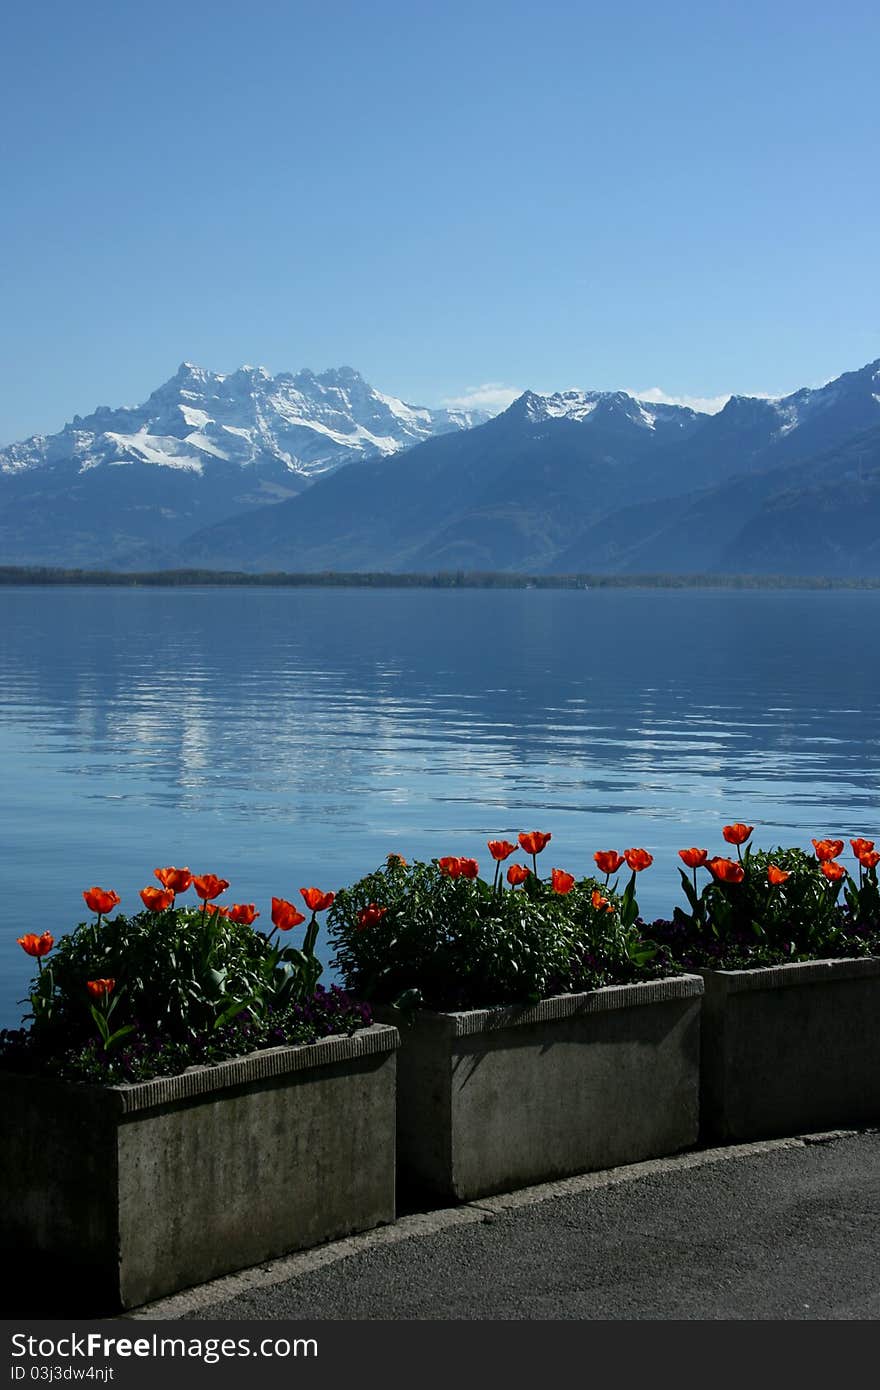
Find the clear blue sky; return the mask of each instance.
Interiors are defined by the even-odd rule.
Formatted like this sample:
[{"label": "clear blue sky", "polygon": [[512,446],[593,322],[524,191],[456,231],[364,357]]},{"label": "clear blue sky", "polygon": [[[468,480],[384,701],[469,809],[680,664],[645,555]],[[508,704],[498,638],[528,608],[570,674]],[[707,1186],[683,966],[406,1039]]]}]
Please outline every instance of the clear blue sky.
[{"label": "clear blue sky", "polygon": [[512,388],[659,388],[674,396],[712,397],[729,391],[778,393],[823,380],[880,356],[879,9],[875,0],[720,2],[469,0],[176,0],[8,0],[0,9],[0,443],[59,426],[79,410],[141,401],[186,358],[223,372],[249,361],[277,371],[351,363],[381,389],[430,405],[491,381]]}]

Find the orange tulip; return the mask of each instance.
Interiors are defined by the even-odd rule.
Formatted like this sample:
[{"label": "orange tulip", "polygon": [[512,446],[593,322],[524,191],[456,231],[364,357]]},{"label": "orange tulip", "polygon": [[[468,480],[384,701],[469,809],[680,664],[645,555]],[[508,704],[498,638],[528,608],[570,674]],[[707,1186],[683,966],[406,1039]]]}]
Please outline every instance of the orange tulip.
[{"label": "orange tulip", "polygon": [[695,848],[682,849],[678,852],[679,856],[688,867],[695,869],[706,865],[708,857],[708,850]]},{"label": "orange tulip", "polygon": [[819,866],[822,873],[829,881],[836,882],[843,878],[846,872],[844,866],[832,860],[821,860]]},{"label": "orange tulip", "polygon": [[358,912],[357,923],[357,930],[365,930],[378,924],[388,911],[387,907],[381,906],[375,903],[371,903]]},{"label": "orange tulip", "polygon": [[158,889],[148,885],[140,891],[140,896],[146,908],[154,912],[166,911],[174,903],[175,893],[170,889]]},{"label": "orange tulip", "polygon": [[740,823],[736,823],[722,827],[723,838],[729,843],[737,846],[743,844],[752,834],[754,827]]},{"label": "orange tulip", "polygon": [[860,860],[863,854],[868,853],[874,850],[874,841],[862,838],[850,839],[853,852],[856,858]]},{"label": "orange tulip", "polygon": [[86,982],[86,987],[91,997],[97,1000],[104,999],[108,996],[115,986],[115,979],[109,978],[103,978]]},{"label": "orange tulip", "polygon": [[875,868],[880,862],[880,852],[873,850],[864,851],[858,856],[858,860],[862,867],[869,870]]},{"label": "orange tulip", "polygon": [[386,857],[386,863],[389,865],[396,863],[403,867],[407,867],[407,860],[401,855],[392,851]]},{"label": "orange tulip", "polygon": [[234,904],[229,907],[227,915],[229,920],[235,923],[243,925],[251,925],[257,917],[261,915],[255,908],[255,904]]},{"label": "orange tulip", "polygon": [[82,893],[87,906],[99,916],[109,913],[121,900],[118,894],[113,890],[105,890],[96,886]]},{"label": "orange tulip", "polygon": [[821,863],[826,862],[836,859],[842,852],[844,848],[844,841],[827,839],[821,840],[812,839],[817,859]]},{"label": "orange tulip", "polygon": [[326,911],[331,905],[335,899],[335,892],[323,892],[314,887],[299,889],[307,906],[313,913]]},{"label": "orange tulip", "polygon": [[228,905],[222,905],[206,901],[204,905],[204,911],[206,915],[216,915],[223,918],[229,918],[230,908]]},{"label": "orange tulip", "polygon": [[514,886],[520,885],[525,882],[531,873],[531,870],[526,866],[518,864],[511,864],[508,869],[506,877],[509,883]]},{"label": "orange tulip", "polygon": [[193,882],[193,875],[188,868],[165,867],[154,869],[154,875],[165,888],[170,890],[175,894],[187,891]]},{"label": "orange tulip", "polygon": [[561,895],[567,894],[573,889],[575,882],[574,876],[567,872],[557,868],[553,868],[551,872],[551,884],[553,891]]},{"label": "orange tulip", "polygon": [[607,912],[613,912],[613,906],[608,899],[603,896],[599,890],[593,890],[591,897],[592,906],[597,911],[604,910]]},{"label": "orange tulip", "polygon": [[453,856],[444,856],[438,860],[438,865],[440,872],[446,876],[453,878],[461,876],[462,870],[462,861],[459,857]]},{"label": "orange tulip", "polygon": [[790,872],[783,870],[774,864],[768,865],[767,874],[769,883],[774,886],[784,883],[790,876]]},{"label": "orange tulip", "polygon": [[507,840],[489,840],[487,844],[493,859],[500,862],[506,859],[516,850],[516,846]]},{"label": "orange tulip", "polygon": [[518,834],[518,843],[525,853],[535,856],[544,849],[552,837],[551,833],[534,831]]},{"label": "orange tulip", "polygon": [[288,931],[306,920],[305,916],[289,901],[273,897],[271,913],[273,924],[281,931]]},{"label": "orange tulip", "polygon": [[730,884],[737,884],[742,882],[744,878],[744,867],[740,864],[725,857],[716,857],[708,861],[707,866],[717,880]]},{"label": "orange tulip", "polygon": [[640,872],[650,866],[653,862],[653,856],[643,848],[632,848],[624,851],[624,857],[628,865],[633,872]]},{"label": "orange tulip", "polygon": [[616,873],[625,861],[623,856],[614,850],[594,852],[594,860],[601,871],[609,876],[614,873]]},{"label": "orange tulip", "polygon": [[200,898],[207,902],[217,897],[231,886],[228,881],[213,874],[207,874],[192,877],[192,885]]},{"label": "orange tulip", "polygon": [[17,942],[27,954],[38,959],[47,955],[54,945],[54,937],[47,931],[41,935],[27,934],[20,938],[17,938]]}]

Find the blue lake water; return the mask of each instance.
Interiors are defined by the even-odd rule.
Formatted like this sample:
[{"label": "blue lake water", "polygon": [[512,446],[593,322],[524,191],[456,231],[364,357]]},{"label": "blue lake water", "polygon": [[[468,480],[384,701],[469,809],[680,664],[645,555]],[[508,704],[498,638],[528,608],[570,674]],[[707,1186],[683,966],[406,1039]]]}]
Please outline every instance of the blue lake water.
[{"label": "blue lake water", "polygon": [[333,889],[376,867],[391,850],[410,859],[472,854],[491,873],[485,840],[536,828],[553,834],[538,866],[588,873],[595,849],[645,846],[657,862],[639,878],[644,915],[666,914],[678,896],[677,849],[694,844],[724,853],[720,826],[734,819],[755,823],[757,844],[809,844],[811,836],[880,836],[880,656],[876,653],[880,592],[586,591],[433,591],[429,590],[0,588],[0,761],[4,789],[0,807],[0,1026],[18,1023],[31,964],[15,942],[25,931],[62,933],[87,915],[80,893],[93,884],[115,888],[130,912],[157,865],[176,864],[228,878],[227,901],[255,901],[267,925],[272,894],[298,901],[300,885]]}]

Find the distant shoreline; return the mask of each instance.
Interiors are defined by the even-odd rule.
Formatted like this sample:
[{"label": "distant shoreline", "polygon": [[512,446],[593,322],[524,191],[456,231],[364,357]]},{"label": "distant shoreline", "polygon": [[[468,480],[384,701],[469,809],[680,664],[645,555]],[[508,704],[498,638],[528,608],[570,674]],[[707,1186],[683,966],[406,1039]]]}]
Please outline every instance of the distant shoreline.
[{"label": "distant shoreline", "polygon": [[857,578],[812,576],[644,574],[640,575],[598,575],[588,574],[536,575],[486,572],[390,573],[386,572],[254,573],[199,570],[175,570],[131,572],[71,569],[36,566],[0,566],[0,585],[136,587],[294,587],[327,588],[527,589],[578,590],[637,588],[680,589],[779,589],[818,590],[843,589],[880,590],[880,576]]}]

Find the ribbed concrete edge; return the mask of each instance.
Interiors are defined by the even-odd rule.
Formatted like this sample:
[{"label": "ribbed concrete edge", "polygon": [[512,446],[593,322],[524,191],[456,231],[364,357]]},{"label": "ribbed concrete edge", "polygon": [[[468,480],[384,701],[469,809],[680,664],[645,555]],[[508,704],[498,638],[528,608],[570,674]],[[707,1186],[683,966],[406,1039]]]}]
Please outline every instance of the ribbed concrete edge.
[{"label": "ribbed concrete edge", "polygon": [[258,1265],[119,1314],[120,1320],[173,1320],[191,1315],[259,1289],[266,1289],[309,1274],[350,1257],[416,1238],[430,1237],[455,1228],[485,1224],[519,1208],[641,1180],[660,1174],[676,1173],[727,1162],[748,1160],[768,1154],[805,1149],[812,1145],[830,1143],[877,1132],[874,1128],[839,1130],[697,1150],[546,1183],[453,1207],[405,1216],[390,1225]]},{"label": "ribbed concrete edge", "polygon": [[748,970],[701,970],[700,974],[705,981],[708,990],[719,993],[734,993],[751,990],[765,990],[788,986],[824,983],[853,978],[868,978],[880,976],[880,957],[861,957],[819,960],[764,967]]},{"label": "ribbed concrete edge", "polygon": [[699,975],[680,975],[636,984],[603,987],[592,991],[551,997],[531,1006],[444,1013],[427,1012],[418,1016],[430,1025],[435,1019],[454,1037],[552,1021],[574,1016],[648,1005],[672,1000],[701,996],[704,992],[704,983]]},{"label": "ribbed concrete edge", "polygon": [[129,1114],[233,1087],[368,1056],[393,1052],[399,1045],[399,1035],[396,1028],[380,1024],[374,1024],[349,1036],[331,1036],[309,1044],[275,1047],[224,1061],[212,1066],[195,1066],[176,1076],[160,1077],[148,1081],[103,1088],[119,1114]]}]

